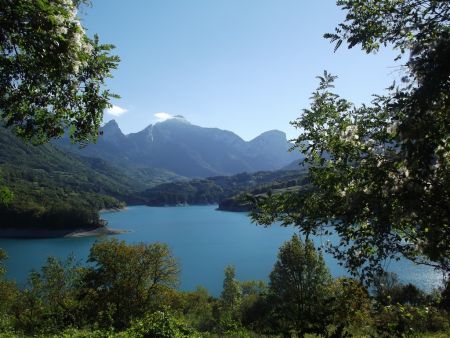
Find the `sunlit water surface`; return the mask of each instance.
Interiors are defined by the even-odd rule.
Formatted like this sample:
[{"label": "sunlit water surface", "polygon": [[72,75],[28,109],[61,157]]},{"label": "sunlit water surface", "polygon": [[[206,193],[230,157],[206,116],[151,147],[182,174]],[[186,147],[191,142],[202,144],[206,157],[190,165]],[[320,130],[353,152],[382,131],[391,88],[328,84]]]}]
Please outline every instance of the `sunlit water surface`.
[{"label": "sunlit water surface", "polygon": [[[103,212],[102,217],[107,220],[111,228],[129,230],[130,232],[114,236],[129,243],[144,242],[148,243],[157,242],[167,243],[181,265],[180,288],[184,290],[193,290],[199,285],[206,287],[212,294],[218,295],[222,287],[224,266],[231,264],[236,267],[237,278],[241,280],[267,280],[276,258],[279,246],[291,237],[295,229],[276,226],[265,228],[252,224],[245,213],[238,213],[217,211],[215,206],[160,207],[133,206],[118,212]],[[33,269],[40,269],[48,256],[64,258],[72,254],[83,263],[86,259],[91,245],[99,238],[73,238],[16,240],[0,239],[0,247],[7,251],[9,258],[7,262],[7,276],[22,285],[26,283],[28,273]],[[417,266],[407,261],[389,262],[389,269],[397,273],[402,282],[410,282],[425,290],[430,290],[441,285],[441,275],[429,267]],[[344,276],[347,272],[331,257],[325,254],[325,260],[333,276]],[[321,245],[322,239],[316,238],[316,245]]]}]

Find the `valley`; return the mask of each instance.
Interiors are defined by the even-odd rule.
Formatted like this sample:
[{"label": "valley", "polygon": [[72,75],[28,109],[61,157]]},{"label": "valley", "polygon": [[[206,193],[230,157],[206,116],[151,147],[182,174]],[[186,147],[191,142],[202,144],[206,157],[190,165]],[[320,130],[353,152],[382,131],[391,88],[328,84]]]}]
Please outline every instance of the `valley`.
[{"label": "valley", "polygon": [[[24,142],[5,128],[0,128],[0,171],[3,182],[12,192],[13,198],[9,204],[0,206],[1,225],[3,237],[46,237],[63,236],[73,232],[86,230],[95,232],[105,226],[97,213],[102,209],[120,209],[127,205],[165,206],[219,204],[219,209],[240,211],[249,210],[237,196],[247,193],[261,193],[277,187],[289,187],[306,184],[305,175],[298,170],[282,170],[300,157],[287,151],[290,146],[283,133],[276,131],[266,132],[248,143],[231,132],[195,126],[179,117],[146,128],[140,133],[123,135],[115,121],[108,122],[102,129],[97,143],[82,147],[72,144],[64,137],[49,144],[36,146]],[[219,173],[224,175],[205,176]]]}]

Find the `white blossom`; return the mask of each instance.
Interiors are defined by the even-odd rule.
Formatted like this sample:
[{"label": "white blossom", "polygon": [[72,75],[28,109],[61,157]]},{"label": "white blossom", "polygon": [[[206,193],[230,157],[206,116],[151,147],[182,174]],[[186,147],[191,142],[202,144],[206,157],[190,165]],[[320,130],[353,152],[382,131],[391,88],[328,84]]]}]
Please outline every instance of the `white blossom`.
[{"label": "white blossom", "polygon": [[61,4],[67,6],[73,7],[74,5],[72,0],[61,0]]},{"label": "white blossom", "polygon": [[397,122],[392,123],[387,129],[387,132],[392,135],[395,135],[397,132],[399,123]]},{"label": "white blossom", "polygon": [[398,170],[399,174],[400,174],[406,177],[409,177],[409,173],[410,175],[408,168],[407,168],[404,166],[400,167]]},{"label": "white blossom", "polygon": [[53,16],[53,20],[57,23],[58,26],[64,25],[64,24],[66,20],[67,19],[63,16],[58,14]]},{"label": "white blossom", "polygon": [[78,32],[75,32],[72,37],[72,42],[78,50],[82,48],[82,45],[83,35]]},{"label": "white blossom", "polygon": [[347,189],[345,187],[344,189],[338,190],[338,195],[341,197],[345,197],[347,193]]},{"label": "white blossom", "polygon": [[92,47],[91,43],[87,42],[83,44],[83,52],[85,52],[87,54],[92,54],[93,49],[93,45]]},{"label": "white blossom", "polygon": [[357,134],[358,128],[356,125],[348,125],[342,133],[341,131],[341,138],[348,142],[355,143],[359,140],[359,135]]},{"label": "white blossom", "polygon": [[78,74],[80,69],[81,63],[80,61],[74,61],[72,65],[73,72],[76,74]]},{"label": "white blossom", "polygon": [[68,31],[67,27],[63,26],[59,26],[58,28],[57,26],[56,32],[57,34],[62,35],[66,35]]}]

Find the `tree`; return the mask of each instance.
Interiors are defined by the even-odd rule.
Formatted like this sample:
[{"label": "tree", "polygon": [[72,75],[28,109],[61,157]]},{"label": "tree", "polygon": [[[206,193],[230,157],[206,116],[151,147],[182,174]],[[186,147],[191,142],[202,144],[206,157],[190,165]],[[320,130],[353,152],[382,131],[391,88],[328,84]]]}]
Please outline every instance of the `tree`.
[{"label": "tree", "polygon": [[17,301],[19,290],[13,281],[8,281],[5,277],[6,269],[4,266],[4,261],[8,258],[4,250],[0,249],[0,332],[4,332],[11,329],[12,325],[12,307]]},{"label": "tree", "polygon": [[242,292],[241,311],[241,321],[243,326],[257,332],[265,332],[269,331],[267,318],[271,308],[271,304],[267,301],[268,286],[264,281],[256,280],[242,281],[240,284]]},{"label": "tree", "polygon": [[326,327],[329,322],[329,314],[327,310],[327,304],[330,298],[328,294],[332,279],[321,254],[317,252],[312,242],[308,239],[304,244],[298,235],[293,235],[290,241],[285,242],[280,248],[277,261],[270,275],[269,292],[269,301],[273,308],[273,316],[282,332],[286,333],[293,332],[297,334],[314,333],[322,334],[326,332]]},{"label": "tree", "polygon": [[235,267],[230,265],[225,268],[224,274],[225,274],[223,285],[223,289],[221,294],[221,298],[225,308],[232,310],[236,309],[239,306],[242,295],[242,291],[239,282],[235,278]]},{"label": "tree", "polygon": [[92,39],[88,38],[77,16],[77,8],[88,0],[43,0],[39,1],[21,0],[0,0],[0,124],[10,127],[22,138],[41,144],[51,138],[61,136],[67,129],[73,140],[85,143],[96,139],[103,114],[103,110],[110,106],[109,100],[116,96],[104,88],[105,80],[111,76],[110,71],[116,68],[119,61],[119,57],[108,54],[114,46],[100,43],[97,35]]},{"label": "tree", "polygon": [[80,325],[84,312],[79,298],[81,289],[81,283],[84,269],[78,265],[73,256],[64,261],[61,261],[53,257],[49,257],[46,263],[40,271],[32,271],[29,276],[29,287],[21,292],[13,307],[15,315],[16,329],[25,331],[31,334],[38,332],[42,332],[47,334],[59,332],[65,328]]},{"label": "tree", "polygon": [[[198,286],[195,291],[187,292],[178,294],[182,296],[183,302],[182,310],[184,318],[190,322],[192,326],[201,331],[211,331],[215,323],[213,315],[213,307],[217,304],[217,299],[210,296],[207,289],[203,287]],[[171,306],[172,309],[177,308],[172,306]]]},{"label": "tree", "polygon": [[167,245],[159,243],[149,244],[142,243],[131,245],[127,244],[123,241],[113,239],[95,243],[91,248],[88,262],[93,264],[86,274],[85,280],[86,296],[91,302],[94,319],[99,311],[105,319],[112,322],[103,324],[121,328],[127,326],[132,319],[140,317],[147,311],[161,306],[161,296],[166,288],[176,287],[178,280],[179,266],[172,256]]},{"label": "tree", "polygon": [[367,327],[372,324],[372,301],[366,288],[358,281],[350,278],[343,277],[334,280],[332,287],[333,302],[333,315],[335,325],[342,328],[350,326],[361,328]]},{"label": "tree", "polygon": [[375,97],[371,105],[356,106],[333,92],[335,77],[325,72],[318,88],[313,94],[311,106],[292,124],[303,132],[295,141],[295,147],[304,154],[313,188],[307,196],[290,195],[261,198],[254,219],[264,224],[277,220],[296,225],[305,233],[319,233],[330,228],[340,236],[341,242],[329,248],[353,273],[370,279],[381,273],[384,260],[402,256],[417,262],[431,265],[450,273],[450,115],[450,2],[429,0],[379,1],[344,0],[337,3],[347,12],[346,20],[332,33],[324,36],[336,42],[336,48],[347,41],[349,48],[360,45],[365,52],[376,52],[381,45],[390,46],[399,51],[399,58],[410,55],[401,70],[402,82],[391,86],[387,95]]},{"label": "tree", "polygon": [[242,292],[239,281],[236,280],[235,275],[235,266],[230,265],[225,268],[224,273],[225,275],[223,283],[223,288],[220,299],[222,304],[221,323],[222,329],[225,330],[233,329],[237,328],[238,321],[240,320],[240,308],[242,297]]},{"label": "tree", "polygon": [[[6,186],[2,185],[3,181],[3,179],[0,175],[0,206],[7,206],[12,200],[14,195],[13,194],[10,189]],[[1,175],[1,171],[0,173]]]}]

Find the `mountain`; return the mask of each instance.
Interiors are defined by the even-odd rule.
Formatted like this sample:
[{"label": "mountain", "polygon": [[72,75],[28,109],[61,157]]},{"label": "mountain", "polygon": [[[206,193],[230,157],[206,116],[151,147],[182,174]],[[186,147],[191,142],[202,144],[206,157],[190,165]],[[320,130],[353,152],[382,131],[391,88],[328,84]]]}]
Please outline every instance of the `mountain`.
[{"label": "mountain", "polygon": [[108,122],[101,129],[101,135],[97,143],[89,145],[82,149],[71,144],[68,138],[59,139],[54,143],[59,147],[81,155],[101,158],[126,167],[134,168],[149,167],[165,169],[182,176],[194,178],[201,178],[219,175],[230,175],[242,172],[254,172],[264,170],[277,170],[299,158],[298,154],[288,152],[290,145],[284,133],[275,130],[264,133],[249,142],[245,141],[234,133],[216,128],[205,128],[191,124],[181,116],[148,126],[140,132],[124,135],[114,120]]},{"label": "mountain", "polygon": [[287,141],[285,133],[277,130],[272,130],[263,133],[252,140],[248,142],[248,154],[252,156],[260,171],[261,170],[278,170],[299,157],[298,153],[290,153],[289,150],[292,145]]},{"label": "mountain", "polygon": [[[1,229],[23,228],[48,229],[92,228],[101,224],[97,211],[102,208],[116,208],[128,204],[175,205],[180,203],[197,204],[218,203],[241,192],[273,185],[289,186],[297,185],[301,175],[298,171],[291,172],[271,171],[251,173],[242,173],[232,176],[216,176],[188,181],[185,177],[156,167],[181,168],[181,172],[193,175],[206,175],[211,172],[231,172],[263,167],[271,170],[276,168],[276,163],[287,161],[284,156],[291,154],[276,151],[288,147],[285,134],[278,131],[269,131],[247,143],[233,133],[213,128],[201,128],[179,118],[147,127],[139,133],[124,135],[114,120],[102,128],[103,135],[95,146],[80,148],[63,140],[56,142],[60,147],[49,144],[33,146],[20,139],[7,129],[0,127],[0,186],[5,185],[13,192],[14,198],[9,205],[0,205]],[[239,203],[231,199],[228,208],[239,208]]]},{"label": "mountain", "polygon": [[13,192],[14,198],[9,206],[0,205],[1,226],[24,226],[28,224],[39,225],[61,225],[90,223],[98,221],[98,209],[121,207],[123,202],[132,203],[143,203],[140,199],[136,197],[136,192],[158,184],[183,178],[172,173],[165,171],[149,168],[130,169],[124,170],[102,159],[85,157],[63,151],[50,144],[35,146],[26,143],[4,128],[0,128],[0,170],[1,184],[6,186]]},{"label": "mountain", "polygon": [[302,164],[301,160],[295,160],[290,163],[282,168],[280,169],[283,170],[301,170],[305,168],[306,168],[306,166]]}]

